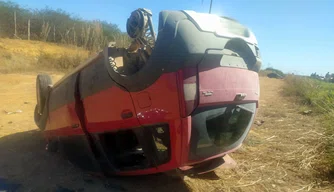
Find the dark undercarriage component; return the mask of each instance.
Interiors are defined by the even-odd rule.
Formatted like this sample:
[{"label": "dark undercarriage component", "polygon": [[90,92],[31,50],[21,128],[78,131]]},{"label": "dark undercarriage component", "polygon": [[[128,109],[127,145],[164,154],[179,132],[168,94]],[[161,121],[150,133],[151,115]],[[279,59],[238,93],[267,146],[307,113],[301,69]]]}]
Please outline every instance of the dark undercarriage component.
[{"label": "dark undercarriage component", "polygon": [[127,31],[128,35],[136,41],[141,47],[145,49],[147,47],[152,50],[154,46],[156,37],[154,32],[152,20],[152,13],[150,10],[146,9],[137,9],[131,13],[131,15],[127,22]]},{"label": "dark undercarriage component", "polygon": [[132,75],[139,71],[147,62],[149,59],[155,44],[156,38],[153,27],[152,18],[152,12],[147,9],[138,9],[133,11],[127,21],[127,33],[133,40],[131,44],[127,49],[123,48],[114,48],[114,52],[113,57],[109,57],[109,62],[115,72],[127,76]]},{"label": "dark undercarriage component", "polygon": [[99,139],[109,161],[113,163],[116,169],[121,170],[132,170],[149,168],[158,166],[165,163],[169,161],[170,157],[170,145],[169,130],[168,125],[157,125],[147,127],[122,130],[114,132],[104,133],[98,135]]}]

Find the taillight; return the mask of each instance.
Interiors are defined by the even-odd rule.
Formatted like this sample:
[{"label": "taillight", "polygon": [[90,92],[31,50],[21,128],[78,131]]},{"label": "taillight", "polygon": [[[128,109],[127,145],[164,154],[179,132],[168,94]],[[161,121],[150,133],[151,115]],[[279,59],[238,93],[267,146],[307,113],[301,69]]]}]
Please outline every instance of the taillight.
[{"label": "taillight", "polygon": [[184,109],[184,116],[189,116],[196,107],[198,103],[198,93],[197,74],[197,68],[186,68],[182,70],[183,81],[183,85]]}]

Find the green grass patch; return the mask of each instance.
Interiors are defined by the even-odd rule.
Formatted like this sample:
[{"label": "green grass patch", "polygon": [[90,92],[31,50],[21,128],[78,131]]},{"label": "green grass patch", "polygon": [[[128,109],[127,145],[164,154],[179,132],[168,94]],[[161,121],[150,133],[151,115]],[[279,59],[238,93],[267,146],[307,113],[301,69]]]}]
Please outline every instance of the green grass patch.
[{"label": "green grass patch", "polygon": [[[283,94],[286,96],[294,96],[301,105],[301,109],[306,107],[312,110],[314,115],[320,117],[321,122],[325,129],[326,136],[324,149],[325,159],[322,166],[320,164],[322,171],[326,171],[333,180],[334,176],[334,141],[333,137],[334,133],[334,83],[329,83],[319,80],[308,77],[304,77],[291,75],[285,76],[285,85],[283,89]],[[321,154],[320,150],[318,154]]]},{"label": "green grass patch", "polygon": [[290,75],[285,78],[286,82],[283,93],[288,96],[297,96],[299,101],[302,105],[306,105],[311,107],[319,113],[327,115],[333,115],[332,113],[334,110],[334,84],[325,82],[307,77],[303,77]]}]

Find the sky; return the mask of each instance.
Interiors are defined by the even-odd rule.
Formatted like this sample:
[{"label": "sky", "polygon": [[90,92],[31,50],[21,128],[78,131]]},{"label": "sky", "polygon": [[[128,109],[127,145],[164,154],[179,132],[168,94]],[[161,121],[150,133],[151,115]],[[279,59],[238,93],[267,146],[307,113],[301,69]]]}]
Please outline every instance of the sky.
[{"label": "sky", "polygon": [[[251,29],[254,33],[258,41],[263,61],[263,68],[272,67],[279,69],[286,73],[293,73],[303,75],[309,75],[314,72],[323,75],[328,72],[334,73],[334,31],[334,0],[213,0],[212,10],[212,14],[222,15],[234,18]],[[152,0],[13,0],[26,8],[45,8],[46,6],[56,9],[60,8],[74,15],[88,20],[95,19],[104,20],[118,25],[121,30],[125,31],[126,21],[132,11],[138,8],[149,8],[153,13],[153,20],[156,27],[158,26],[158,15],[161,10],[193,10],[197,12],[209,12],[210,0],[164,0],[166,1]]]}]

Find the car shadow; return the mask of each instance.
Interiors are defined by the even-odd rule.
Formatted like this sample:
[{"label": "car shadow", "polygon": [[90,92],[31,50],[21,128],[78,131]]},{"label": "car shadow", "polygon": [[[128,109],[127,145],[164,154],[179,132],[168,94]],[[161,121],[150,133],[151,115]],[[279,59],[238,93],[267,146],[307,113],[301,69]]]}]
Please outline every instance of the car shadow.
[{"label": "car shadow", "polygon": [[14,134],[6,136],[0,138],[0,180],[8,182],[0,185],[0,191],[11,190],[4,187],[16,185],[17,191],[53,191],[57,192],[74,191],[149,191],[190,191],[184,181],[164,174],[160,174],[143,176],[119,177],[101,178],[87,174],[72,164],[63,156],[58,153],[50,153],[45,150],[45,143],[42,137],[42,133],[37,130],[33,130]]}]

